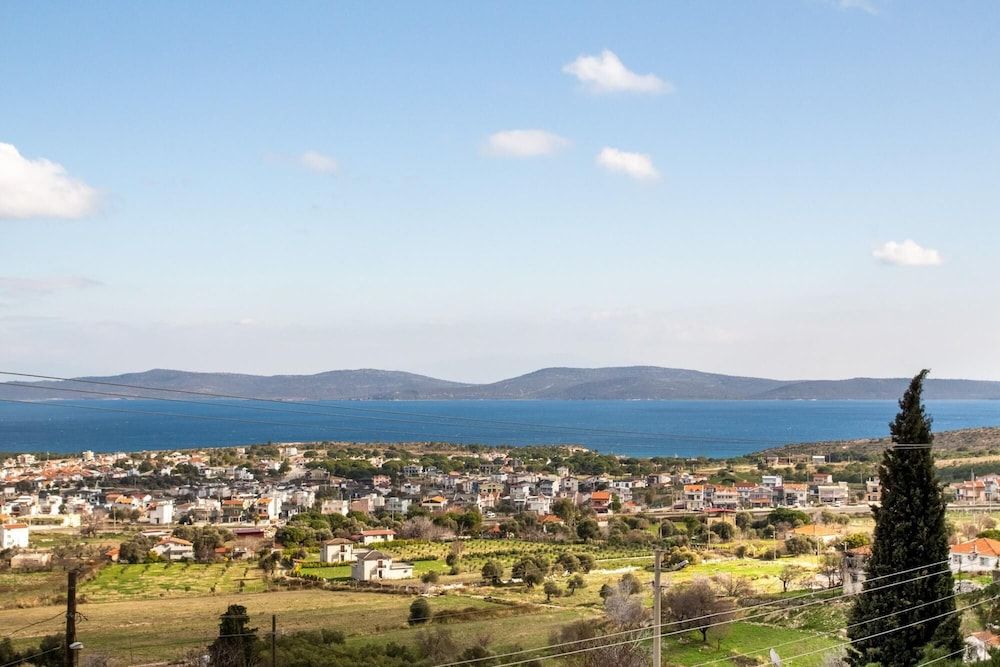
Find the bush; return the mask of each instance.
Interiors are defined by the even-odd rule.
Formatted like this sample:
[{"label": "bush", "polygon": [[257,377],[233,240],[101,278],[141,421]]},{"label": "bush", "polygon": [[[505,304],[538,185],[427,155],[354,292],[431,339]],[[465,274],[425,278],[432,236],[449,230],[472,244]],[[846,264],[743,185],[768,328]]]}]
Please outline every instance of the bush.
[{"label": "bush", "polygon": [[412,626],[421,625],[426,623],[431,620],[432,614],[429,603],[425,598],[419,597],[411,603],[409,610],[408,624]]},{"label": "bush", "polygon": [[785,542],[785,548],[787,552],[792,555],[803,555],[815,553],[817,548],[817,543],[813,540],[805,536],[796,535],[788,538]]}]

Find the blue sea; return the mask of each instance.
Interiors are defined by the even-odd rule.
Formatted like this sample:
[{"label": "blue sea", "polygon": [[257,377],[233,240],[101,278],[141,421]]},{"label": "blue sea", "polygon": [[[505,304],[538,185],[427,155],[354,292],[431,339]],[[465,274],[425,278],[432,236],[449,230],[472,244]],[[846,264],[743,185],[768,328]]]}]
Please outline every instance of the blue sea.
[{"label": "blue sea", "polygon": [[[638,456],[731,456],[782,444],[885,436],[897,407],[894,401],[330,401],[311,403],[263,404],[239,401],[77,400],[22,404],[0,403],[0,451],[40,451],[67,453],[84,451],[129,451],[313,440],[375,442],[438,441],[458,443],[520,446],[556,443],[578,444],[604,452]],[[927,406],[937,431],[979,426],[1000,426],[1000,401],[929,401]]]}]

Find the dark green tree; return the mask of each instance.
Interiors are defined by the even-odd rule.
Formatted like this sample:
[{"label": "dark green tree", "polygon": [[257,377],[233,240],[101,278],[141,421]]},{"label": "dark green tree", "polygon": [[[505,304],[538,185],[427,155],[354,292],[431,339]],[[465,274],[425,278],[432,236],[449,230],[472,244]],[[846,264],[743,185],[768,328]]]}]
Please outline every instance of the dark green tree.
[{"label": "dark green tree", "polygon": [[426,598],[418,597],[411,604],[409,610],[408,624],[412,626],[425,624],[431,620],[432,612],[429,603]]},{"label": "dark green tree", "polygon": [[952,575],[946,564],[949,557],[948,534],[945,519],[946,504],[933,462],[931,423],[922,403],[923,382],[929,371],[924,370],[914,377],[899,403],[900,410],[890,427],[893,444],[884,451],[879,473],[882,489],[881,506],[873,509],[876,526],[867,572],[869,582],[858,596],[850,613],[849,636],[853,642],[847,660],[856,667],[873,663],[891,667],[908,667],[920,663],[928,643],[948,652],[961,650],[960,619],[955,610]]},{"label": "dark green tree", "polygon": [[600,530],[597,521],[590,519],[586,519],[578,524],[576,528],[577,536],[585,542],[588,542],[593,539],[597,538],[600,534]]},{"label": "dark green tree", "polygon": [[498,561],[490,560],[483,565],[481,572],[483,579],[495,586],[499,585],[503,574],[503,570],[502,566]]},{"label": "dark green tree", "polygon": [[213,667],[254,667],[259,664],[260,649],[257,638],[257,628],[249,628],[249,618],[246,608],[241,605],[230,605],[224,614],[220,616],[219,635],[209,647],[209,653]]}]

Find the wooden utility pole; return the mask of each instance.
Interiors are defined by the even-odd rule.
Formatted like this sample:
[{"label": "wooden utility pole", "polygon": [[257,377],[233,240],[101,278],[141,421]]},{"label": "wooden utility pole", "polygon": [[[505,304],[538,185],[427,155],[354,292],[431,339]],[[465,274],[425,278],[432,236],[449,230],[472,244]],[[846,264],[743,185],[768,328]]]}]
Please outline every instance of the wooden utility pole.
[{"label": "wooden utility pole", "polygon": [[67,599],[65,641],[64,667],[75,667],[75,656],[77,652],[72,646],[76,643],[76,604],[77,582],[77,572],[71,569],[68,573]]},{"label": "wooden utility pole", "polygon": [[277,667],[276,652],[276,615],[272,614],[272,619],[271,642],[271,667]]},{"label": "wooden utility pole", "polygon": [[661,594],[661,568],[663,551],[658,549],[654,551],[654,580],[653,584],[654,592],[654,614],[653,627],[654,631],[653,640],[653,667],[661,667],[662,647],[661,627],[662,623]]}]

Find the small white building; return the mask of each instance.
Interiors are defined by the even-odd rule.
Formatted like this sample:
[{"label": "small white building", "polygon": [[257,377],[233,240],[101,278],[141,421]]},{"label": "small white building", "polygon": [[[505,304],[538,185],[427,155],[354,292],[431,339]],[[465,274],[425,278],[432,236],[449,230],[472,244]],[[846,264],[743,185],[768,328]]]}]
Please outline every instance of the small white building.
[{"label": "small white building", "polygon": [[322,544],[320,552],[320,561],[324,563],[344,563],[355,561],[354,547],[354,543],[350,540],[342,538],[334,538]]},{"label": "small white building", "polygon": [[167,560],[176,561],[184,559],[194,559],[195,555],[192,542],[174,537],[167,537],[162,539],[150,549],[156,555]]},{"label": "small white building", "polygon": [[161,525],[173,523],[173,511],[174,507],[172,501],[159,501],[150,505],[148,513],[150,525]]},{"label": "small white building", "polygon": [[413,577],[413,565],[409,563],[394,563],[391,557],[377,550],[370,550],[363,552],[359,552],[351,569],[351,575],[354,580],[361,581],[372,581],[409,578]]},{"label": "small white building", "polygon": [[395,531],[390,529],[372,529],[370,530],[365,530],[360,532],[360,542],[366,546],[378,542],[389,542],[394,540],[395,535]]},{"label": "small white building", "polygon": [[0,549],[19,548],[28,548],[29,542],[29,525],[21,523],[9,523],[0,525]]}]

